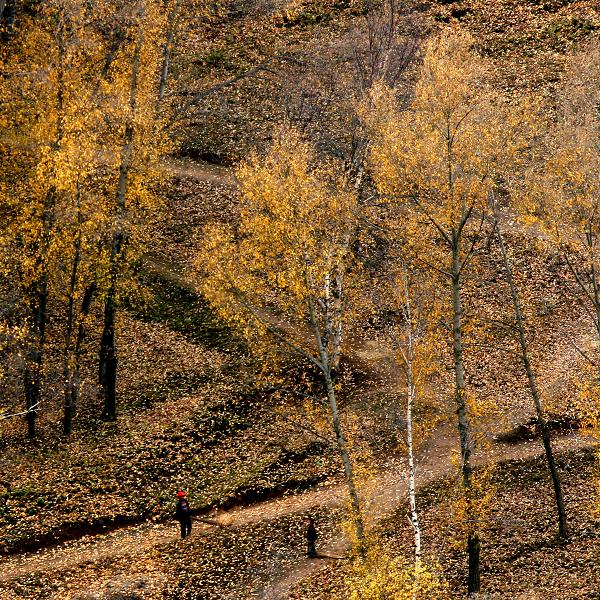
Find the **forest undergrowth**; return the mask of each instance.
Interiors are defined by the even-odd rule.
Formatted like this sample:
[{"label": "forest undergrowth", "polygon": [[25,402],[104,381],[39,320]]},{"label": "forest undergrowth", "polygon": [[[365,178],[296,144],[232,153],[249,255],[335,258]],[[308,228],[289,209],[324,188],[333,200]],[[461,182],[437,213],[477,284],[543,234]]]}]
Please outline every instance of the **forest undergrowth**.
[{"label": "forest undergrowth", "polygon": [[[312,314],[293,321],[293,310],[269,294],[255,332],[247,320],[229,315],[197,264],[220,231],[238,226],[253,190],[252,166],[277,137],[273,124],[293,121],[318,152],[339,161],[362,143],[347,101],[365,82],[350,81],[371,3],[343,0],[272,2],[221,1],[192,15],[175,37],[170,73],[176,83],[163,101],[169,106],[169,142],[163,141],[163,112],[153,124],[146,106],[130,123],[125,104],[135,113],[134,85],[120,80],[125,70],[111,74],[117,100],[106,103],[104,121],[125,137],[133,121],[157,146],[140,144],[128,159],[126,142],[103,154],[83,148],[76,160],[99,160],[97,184],[77,177],[77,211],[91,189],[109,189],[130,165],[133,207],[129,234],[120,236],[121,205],[98,218],[104,230],[83,243],[100,266],[93,276],[96,301],[75,320],[64,344],[65,305],[49,303],[46,330],[13,342],[18,352],[2,348],[2,419],[0,429],[0,554],[11,555],[48,548],[112,531],[164,525],[172,519],[175,490],[185,488],[198,515],[270,501],[323,486],[338,486],[343,473],[326,407],[310,402],[326,388],[328,365],[292,354],[309,337]],[[490,598],[598,598],[597,518],[593,508],[597,468],[591,448],[561,452],[558,461],[571,528],[568,540],[556,538],[551,489],[541,457],[482,467],[489,449],[539,435],[517,343],[501,324],[513,317],[493,225],[484,219],[470,240],[474,267],[461,275],[462,310],[467,317],[464,363],[471,412],[477,417],[474,469],[489,485],[493,502],[481,535],[483,592]],[[107,556],[81,564],[28,573],[0,586],[4,598],[75,600],[277,598],[279,586],[294,600],[346,599],[352,571],[349,561],[325,560],[290,576],[304,562],[303,520],[310,512],[305,510],[228,528],[199,528],[188,541],[164,540],[133,555]],[[441,31],[464,29],[486,64],[486,83],[515,102],[530,93],[554,109],[568,55],[598,35],[600,16],[593,0],[463,0],[452,2],[406,0],[395,23],[406,53],[400,105],[412,98],[422,48]],[[561,434],[590,424],[580,412],[589,348],[598,348],[585,295],[573,293],[577,270],[587,265],[585,252],[567,253],[547,241],[553,235],[503,209],[512,199],[501,189],[502,229],[527,317],[528,347],[550,426]],[[348,228],[361,232],[352,245],[374,283],[343,319],[348,352],[332,353],[341,418],[360,486],[382,473],[406,449],[402,381],[388,323],[401,312],[383,303],[381,250],[387,242],[373,233],[382,224],[371,213]],[[465,587],[464,548],[452,543],[454,506],[446,502],[451,486],[443,479],[418,490],[425,557],[440,570],[449,597],[460,597]],[[449,362],[432,374],[429,389],[439,392],[434,403],[418,409],[417,451],[424,451],[442,428],[455,427]],[[98,384],[97,348],[106,342],[107,307],[118,305],[113,334],[118,341],[117,412],[106,414],[106,380]],[[411,556],[413,539],[404,504],[369,532],[388,556]],[[311,508],[323,547],[344,547],[347,513],[338,503]],[[44,277],[27,286],[21,274],[31,268],[43,242],[14,234],[15,245],[30,243],[22,271],[8,266],[0,290],[11,307],[10,281],[19,281],[22,297],[43,297]],[[22,381],[26,382],[38,339],[45,340],[40,407],[34,403],[35,421],[9,417],[23,409]],[[62,390],[74,371],[76,324],[87,323],[80,351],[80,395],[68,437],[60,432],[66,414]],[[73,256],[58,241],[47,254],[58,264],[51,294],[62,301]],[[296,326],[294,342],[274,359],[262,336],[275,321],[279,337]],[[348,167],[368,201],[376,194],[376,169],[354,172]],[[323,198],[350,203],[351,194],[331,192],[339,185],[333,169],[324,172]],[[42,226],[50,200],[63,183],[59,176],[40,197]],[[108,78],[94,90],[85,69],[79,81],[91,95],[108,89]],[[132,254],[119,263],[121,237],[131,242]],[[9,155],[22,133],[0,138]],[[145,42],[141,33],[137,46],[129,39],[134,64]],[[80,129],[71,112],[64,112],[75,140]],[[0,5],[24,7],[26,18],[36,13],[27,1]],[[31,298],[15,311],[39,314]],[[95,269],[85,263],[82,279]],[[74,205],[64,212],[73,220]]]}]

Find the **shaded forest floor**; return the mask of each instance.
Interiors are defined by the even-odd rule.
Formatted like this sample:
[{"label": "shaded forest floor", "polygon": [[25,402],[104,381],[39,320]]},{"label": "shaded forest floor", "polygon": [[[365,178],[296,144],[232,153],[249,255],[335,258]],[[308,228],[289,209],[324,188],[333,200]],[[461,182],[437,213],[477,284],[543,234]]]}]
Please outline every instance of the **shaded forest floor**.
[{"label": "shaded forest floor", "polygon": [[[2,494],[3,510],[0,517],[7,549],[45,546],[60,540],[127,526],[107,535],[89,536],[37,553],[3,559],[1,581],[8,598],[117,598],[125,592],[133,598],[319,598],[302,590],[332,567],[326,561],[299,561],[303,553],[302,516],[309,512],[318,518],[325,552],[334,555],[345,553],[346,541],[338,532],[345,497],[335,453],[276,414],[280,408],[302,420],[296,404],[270,405],[260,388],[264,384],[238,338],[212,315],[194,291],[192,261],[207,205],[214,206],[211,193],[227,202],[233,215],[237,199],[230,172],[187,161],[170,163],[174,175],[171,217],[163,223],[163,241],[149,256],[141,280],[144,290],[131,300],[122,325],[121,415],[117,426],[91,419],[92,404],[83,407],[76,439],[65,442],[52,433],[52,414],[58,422],[61,413],[46,412],[45,435],[35,444],[22,444],[22,431],[6,429],[3,438],[2,479],[13,484]],[[564,298],[558,285],[556,257],[537,253],[534,241],[518,227],[510,238],[535,320],[543,327],[534,347],[543,393],[560,415],[569,410],[575,392],[571,375],[577,372],[577,352],[568,341],[584,339],[590,332],[577,306]],[[405,483],[391,452],[399,441],[389,437],[398,428],[398,376],[385,343],[376,333],[353,346],[346,409],[362,422],[364,439],[388,442],[373,448],[379,474],[370,484],[383,493],[374,496],[370,512],[382,519],[403,502]],[[491,421],[481,424],[488,438],[530,418],[531,407],[517,361],[506,356],[500,348],[488,348],[483,363],[470,355],[474,383],[481,397],[496,400]],[[233,525],[223,529],[199,527],[191,540],[178,543],[175,523],[164,523],[171,515],[174,489],[187,488],[197,509],[234,506],[315,486],[323,487],[299,496],[235,510]],[[442,424],[423,449],[420,476],[425,486],[448,472],[456,444],[454,426]],[[481,256],[489,285],[467,287],[467,310],[502,315],[502,298],[494,291],[500,268],[483,248]],[[539,442],[525,442],[516,446],[494,443],[481,454],[484,462],[539,455]],[[559,442],[566,450],[587,440],[568,435]],[[376,417],[364,416],[365,403],[378,407]],[[287,375],[292,386],[299,372],[293,368]],[[551,506],[551,495],[544,493],[545,502]],[[439,407],[450,414],[451,406]]]},{"label": "shaded forest floor", "polygon": [[[90,536],[34,554],[3,558],[1,583],[8,598],[117,598],[126,592],[132,598],[318,598],[315,591],[302,592],[329,569],[341,573],[342,562],[328,567],[327,560],[303,561],[302,517],[309,512],[318,518],[324,552],[335,556],[346,552],[346,540],[338,531],[345,497],[335,453],[266,408],[254,365],[236,339],[193,292],[190,258],[199,239],[194,223],[201,223],[202,202],[210,192],[229,199],[235,213],[235,192],[229,172],[186,161],[170,164],[175,173],[172,217],[164,223],[164,243],[149,256],[141,303],[131,302],[123,328],[121,416],[118,425],[89,420],[90,405],[82,418],[76,440],[64,443],[49,433],[33,445],[21,443],[22,431],[4,432],[3,480],[13,481],[2,497],[5,509],[0,517],[8,548],[39,546],[124,525],[113,533]],[[511,238],[536,318],[561,325],[541,332],[535,346],[542,390],[559,415],[568,410],[575,391],[570,374],[577,372],[577,352],[568,342],[590,334],[574,303],[564,300],[557,286],[547,284],[557,275],[553,256],[538,255],[526,233],[518,229]],[[365,404],[375,400],[378,418],[363,421],[368,440],[386,439],[398,418],[391,408],[398,405],[398,376],[383,339],[375,335],[353,347],[354,383],[348,388],[347,409],[360,418]],[[527,420],[532,413],[518,362],[507,358],[500,349],[489,348],[482,363],[474,363],[474,380],[482,397],[498,399],[491,421],[482,425],[488,438]],[[323,486],[305,494],[233,511],[234,524],[221,530],[197,525],[193,539],[178,543],[175,523],[165,523],[172,511],[172,493],[178,486],[189,490],[196,508],[226,507],[317,485]],[[381,520],[404,503],[405,479],[390,452],[396,443],[372,448],[378,458],[378,474],[366,488],[377,488],[369,512]],[[453,425],[441,425],[423,449],[420,467],[421,485],[427,485],[448,473],[457,442]],[[539,441],[516,445],[492,443],[480,456],[483,462],[539,455]],[[489,307],[489,291],[498,275],[498,267],[492,259],[484,265],[490,274],[490,288],[467,287],[468,309],[476,313],[486,297],[486,310],[501,311],[501,297]],[[565,451],[589,441],[573,435],[562,437],[559,444]],[[458,583],[461,563],[457,553],[446,560],[457,568],[447,574]],[[292,403],[281,407],[302,418]],[[551,494],[543,493],[545,503],[551,507]],[[519,491],[527,498],[528,486]]]},{"label": "shaded forest floor", "polygon": [[[329,598],[344,571],[344,563],[334,558],[348,553],[348,541],[338,527],[346,497],[344,485],[332,483],[301,494],[231,510],[221,516],[224,528],[196,522],[191,538],[179,541],[176,522],[127,527],[106,535],[90,536],[45,550],[3,559],[0,577],[0,589],[6,598],[118,598],[117,593],[128,593],[130,598]],[[514,545],[514,555],[520,557],[555,546],[553,513],[543,461],[534,457],[541,453],[539,439],[514,444],[496,443],[488,457],[498,462],[495,475],[499,501],[485,545],[504,539],[499,535],[525,536],[524,547]],[[444,533],[439,537],[445,498],[452,485],[447,475],[453,470],[451,462],[456,437],[449,428],[441,428],[421,456],[418,480],[425,532],[436,532],[427,536],[427,543],[436,547],[436,556],[452,568],[444,571],[458,591],[462,582],[462,558],[459,553],[441,555]],[[410,553],[410,540],[396,525],[404,520],[406,487],[404,468],[398,464],[369,480],[364,490],[370,526],[385,536],[388,543]],[[589,492],[580,498],[583,472],[589,476],[591,457],[589,450],[576,451],[592,442],[583,436],[570,434],[554,439],[563,472],[569,476],[568,507],[576,513],[571,544],[581,545],[591,541],[594,523],[589,517]],[[304,546],[302,532],[303,517],[309,514],[317,517],[320,534],[319,551],[326,559],[302,559]],[[488,549],[496,562],[504,560],[497,554],[508,550],[501,547]],[[518,510],[508,504],[520,496],[522,505]],[[484,562],[484,575],[496,571]],[[540,507],[547,509],[538,523]],[[541,495],[545,502],[538,506]]]},{"label": "shaded forest floor", "polygon": [[[5,552],[40,547],[39,552],[0,557],[0,593],[5,599],[150,599],[327,598],[339,588],[345,562],[303,559],[302,519],[310,511],[319,525],[321,549],[330,554],[345,553],[346,542],[340,531],[345,496],[336,454],[265,407],[295,413],[296,403],[266,404],[260,368],[248,356],[237,336],[220,322],[188,283],[193,276],[193,264],[205,222],[236,219],[238,201],[233,174],[226,166],[268,141],[272,124],[281,119],[289,66],[276,62],[271,72],[241,82],[202,104],[202,119],[190,118],[183,130],[182,159],[171,159],[166,168],[166,218],[160,223],[137,288],[126,298],[127,308],[119,325],[120,353],[120,415],[118,425],[100,422],[93,387],[94,365],[87,365],[86,383],[72,441],[59,438],[60,402],[44,407],[39,442],[24,444],[22,423],[2,423],[0,443],[0,548]],[[589,442],[575,434],[557,439],[573,532],[568,544],[555,543],[552,496],[540,459],[539,441],[491,445],[481,461],[507,461],[496,469],[497,499],[493,523],[484,540],[482,589],[498,598],[600,598],[595,532],[598,524],[590,515],[594,496],[592,453],[573,449]],[[565,53],[600,27],[595,1],[464,0],[459,2],[406,2],[406,15],[426,32],[456,21],[470,29],[492,62],[496,84],[504,90],[551,90],[559,79]],[[325,65],[348,40],[363,17],[355,2],[296,2],[294,17],[284,23],[281,3],[231,2],[232,15],[214,24],[209,44],[191,34],[179,69],[187,64],[190,90],[218,82],[269,57],[289,52]],[[530,315],[541,331],[531,347],[543,394],[556,415],[572,414],[579,358],[571,342],[588,339],[590,332],[581,306],[567,297],[559,282],[563,265],[520,231],[507,235]],[[389,545],[410,554],[410,540],[403,507],[405,483],[391,449],[396,447],[389,423],[396,423],[394,381],[377,333],[359,349],[354,370],[359,373],[344,406],[352,416],[364,417],[360,401],[378,400],[377,422],[363,425],[370,439],[391,440],[372,449],[381,461],[364,494],[373,500],[370,509]],[[456,595],[463,589],[464,557],[444,544],[447,509],[443,501],[450,482],[440,480],[449,470],[456,437],[453,427],[443,424],[424,449],[420,469],[425,547],[440,561]],[[468,350],[469,386],[498,407],[486,437],[527,421],[531,414],[530,402],[518,362],[492,347],[480,357]],[[222,529],[197,524],[190,540],[177,541],[176,524],[169,521],[175,489],[187,488],[197,509],[226,508],[234,522]],[[485,249],[481,251],[483,286],[467,281],[465,304],[466,313],[504,317],[498,264]],[[60,397],[60,381],[49,381],[46,396]],[[90,339],[90,356],[96,351],[97,331]],[[289,381],[299,374],[290,368]],[[293,83],[304,74],[293,72]]]}]

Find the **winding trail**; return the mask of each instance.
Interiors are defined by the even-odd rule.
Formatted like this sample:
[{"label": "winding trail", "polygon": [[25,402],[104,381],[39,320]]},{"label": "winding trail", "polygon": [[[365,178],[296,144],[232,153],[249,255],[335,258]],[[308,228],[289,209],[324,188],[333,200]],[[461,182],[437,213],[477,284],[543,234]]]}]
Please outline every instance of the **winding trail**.
[{"label": "winding trail", "polygon": [[[5,583],[22,576],[44,571],[68,570],[82,564],[99,562],[109,558],[132,556],[146,549],[178,541],[177,524],[170,522],[157,524],[148,523],[124,528],[105,534],[87,536],[46,549],[3,558],[1,563],[0,582]],[[270,521],[286,515],[301,513],[315,507],[337,507],[347,498],[345,484],[338,484],[322,485],[304,493],[271,500],[229,511],[226,515],[231,527],[239,527],[258,522]],[[369,487],[372,491],[365,496],[371,525],[393,512],[398,506],[406,501],[406,479],[402,465],[398,463],[374,478]],[[452,455],[457,446],[453,428],[444,425],[438,430],[422,453],[417,477],[419,488],[452,473]],[[323,568],[325,561],[318,559],[306,559],[262,591],[259,597],[273,600],[286,598],[295,584]],[[542,456],[543,450],[538,439],[514,444],[495,444],[485,455],[486,460],[475,461],[479,464]],[[575,433],[556,437],[553,444],[558,454],[592,445],[592,439]],[[331,545],[320,549],[324,554],[341,555],[348,550],[348,542],[340,532]],[[212,525],[196,522],[193,535],[211,529]]]},{"label": "winding trail", "polygon": [[[8,584],[16,578],[41,572],[67,570],[78,566],[126,556],[134,556],[142,551],[178,541],[178,528],[174,522],[128,526],[105,534],[87,536],[33,552],[0,558],[0,583]],[[346,501],[346,487],[344,483],[327,483],[305,492],[238,508],[217,516],[234,528],[258,522],[268,522],[286,515],[300,514],[316,507],[337,507]],[[407,501],[406,468],[401,460],[391,460],[369,484],[363,495],[370,526],[389,515]],[[458,436],[454,426],[444,425],[437,429],[420,453],[417,470],[417,486],[421,488],[453,473],[453,458],[458,450]],[[397,388],[398,374],[388,353],[383,352],[379,344],[371,342],[357,342],[353,359],[368,371],[369,383],[364,385],[369,394]],[[303,559],[256,594],[261,600],[284,600],[299,582],[323,569],[328,560],[316,559]],[[493,442],[473,461],[478,465],[543,456],[543,449],[539,439],[512,444]],[[230,187],[237,185],[234,177],[228,169],[186,161],[171,161],[165,164],[165,170],[175,175],[207,181]],[[553,437],[553,446],[557,455],[592,445],[593,440],[577,432]],[[340,531],[328,546],[318,549],[331,557],[345,554],[350,546],[348,541]],[[192,535],[205,535],[213,526],[197,522]],[[152,260],[152,267],[167,275],[168,266]],[[180,275],[172,273],[180,285],[185,284]]]},{"label": "winding trail", "polygon": [[[444,426],[430,441],[428,447],[420,458],[417,474],[417,488],[422,488],[451,474],[453,470],[451,459],[454,451],[458,449],[458,434],[454,434],[454,427]],[[390,515],[400,506],[407,503],[407,482],[403,469],[398,469],[378,476],[371,487],[376,491],[367,498],[368,506],[368,524],[372,526],[382,519]],[[259,597],[263,600],[284,600],[288,598],[293,587],[303,580],[313,575],[325,567],[327,561],[320,559],[306,559],[262,591]],[[484,456],[475,457],[474,465],[480,465],[544,456],[544,451],[539,439],[512,444],[502,444],[494,443]],[[587,436],[572,433],[553,437],[553,448],[557,458],[566,453],[594,445],[594,440]],[[349,548],[349,542],[343,535],[339,535],[332,544],[318,549],[324,554],[337,556],[345,554]]]},{"label": "winding trail", "polygon": [[165,160],[159,165],[159,169],[173,176],[192,179],[203,182],[212,183],[226,187],[237,187],[237,181],[233,173],[232,169],[219,165],[182,158],[170,158]]},{"label": "winding trail", "polygon": [[[82,564],[101,561],[105,559],[133,555],[147,549],[179,540],[178,527],[174,520],[166,523],[144,523],[139,525],[124,527],[106,534],[89,535],[51,547],[28,553],[13,555],[0,559],[0,582],[6,582],[25,575],[41,571],[68,569]],[[289,496],[258,503],[250,506],[231,510],[216,517],[224,522],[230,521],[229,527],[238,527],[261,521],[269,521],[288,514],[292,514],[318,506],[334,506],[342,502],[344,491],[343,485],[336,484],[320,486],[303,494]],[[210,530],[215,526],[195,521],[192,536],[200,531]]]}]

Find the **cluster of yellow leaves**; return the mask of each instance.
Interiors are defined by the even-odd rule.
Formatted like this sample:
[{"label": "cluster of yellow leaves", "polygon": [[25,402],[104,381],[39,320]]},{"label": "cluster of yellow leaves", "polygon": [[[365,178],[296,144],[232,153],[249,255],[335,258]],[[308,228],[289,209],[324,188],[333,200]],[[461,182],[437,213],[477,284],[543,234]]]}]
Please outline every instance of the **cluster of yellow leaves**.
[{"label": "cluster of yellow leaves", "polygon": [[[600,383],[597,366],[587,361],[583,366],[575,381],[579,393],[576,402],[577,411],[583,428],[587,429],[596,440],[600,440]],[[594,499],[593,511],[597,517],[600,516],[600,479],[596,478],[596,495]],[[597,457],[600,462],[600,452],[597,452]]]},{"label": "cluster of yellow leaves", "polygon": [[[69,0],[55,0],[48,3],[25,23],[15,40],[4,49],[3,63],[7,66],[0,83],[2,134],[0,142],[5,177],[1,178],[0,197],[3,207],[13,215],[4,234],[5,244],[15,239],[25,251],[21,256],[19,282],[25,286],[39,275],[40,263],[51,269],[70,260],[74,238],[79,236],[102,281],[104,259],[100,244],[112,226],[123,131],[127,123],[133,123],[136,137],[134,159],[127,201],[133,212],[129,217],[132,233],[143,229],[143,220],[134,211],[155,208],[156,202],[152,189],[155,174],[149,168],[168,147],[160,121],[156,117],[156,91],[161,33],[164,28],[164,15],[153,2],[138,2],[139,15],[128,24],[124,10],[109,1],[100,3],[92,20],[83,4]],[[123,41],[114,52],[108,38],[95,24],[104,19],[117,19],[130,28],[130,40]],[[135,109],[130,106],[131,54],[134,40],[142,38],[141,65]]]},{"label": "cluster of yellow leaves", "polygon": [[[451,521],[448,526],[449,532],[449,540],[456,550],[464,549],[467,537],[474,534],[480,535],[484,531],[489,528],[491,524],[490,517],[496,495],[496,489],[492,481],[494,470],[494,465],[476,470],[472,474],[469,488],[457,483],[449,500],[449,513],[451,517]],[[457,479],[461,478],[457,474]]]},{"label": "cluster of yellow leaves", "polygon": [[532,221],[541,226],[553,242],[561,248],[580,251],[590,267],[599,263],[597,214],[600,185],[597,175],[600,164],[600,153],[598,149],[598,139],[600,128],[597,109],[600,98],[600,70],[597,66],[600,55],[600,48],[597,43],[593,43],[580,52],[573,55],[567,67],[567,74],[559,92],[557,123],[552,127],[543,147],[546,154],[541,161],[541,167],[532,179],[526,208]]},{"label": "cluster of yellow leaves", "polygon": [[[467,33],[457,30],[431,39],[428,43],[413,98],[407,108],[397,99],[393,90],[381,83],[374,86],[359,110],[373,140],[371,148],[371,166],[378,191],[391,202],[410,207],[409,218],[404,226],[406,240],[431,256],[436,247],[438,234],[451,236],[468,210],[478,215],[485,211],[489,192],[498,182],[497,177],[508,178],[530,143],[531,119],[526,116],[535,113],[530,103],[523,101],[522,105],[512,105],[492,91],[486,83],[487,65],[472,49],[473,40]],[[434,236],[419,236],[424,221],[432,229]]]},{"label": "cluster of yellow leaves", "polygon": [[484,189],[490,164],[495,157],[494,130],[478,110],[483,101],[481,90],[482,67],[479,61],[474,61],[469,49],[470,41],[464,33],[456,36],[440,36],[429,43],[413,100],[408,110],[403,110],[395,98],[394,92],[382,84],[375,85],[362,112],[375,140],[372,150],[371,161],[377,185],[381,193],[392,197],[397,201],[409,202],[413,197],[426,204],[427,209],[439,223],[452,227],[464,205],[485,201]]},{"label": "cluster of yellow leaves", "polygon": [[[109,0],[90,5],[72,0],[51,0],[24,17],[17,30],[0,50],[0,59],[4,66],[0,79],[0,120],[4,128],[0,137],[0,212],[6,217],[0,225],[0,262],[8,284],[19,293],[12,309],[16,318],[32,326],[29,344],[41,357],[48,310],[65,317],[65,354],[69,355],[75,324],[86,318],[89,308],[81,310],[82,300],[93,288],[101,298],[109,287],[111,244],[115,231],[123,232],[128,244],[128,259],[137,259],[149,238],[150,217],[160,204],[155,192],[157,159],[170,148],[164,122],[158,110],[157,97],[166,14],[157,3],[141,0],[125,5]],[[127,183],[123,186],[123,172],[127,171]]]},{"label": "cluster of yellow leaves", "polygon": [[[355,217],[356,196],[347,189],[334,164],[323,165],[317,162],[315,149],[292,128],[283,128],[275,133],[274,141],[266,157],[262,158],[255,154],[238,171],[242,194],[242,201],[239,228],[221,225],[208,227],[205,232],[205,245],[196,263],[203,274],[202,291],[227,317],[249,324],[246,331],[249,336],[266,321],[281,328],[292,338],[298,335],[298,329],[285,325],[295,321],[306,322],[310,300],[316,304],[323,296],[327,279],[335,272],[345,273],[349,252],[349,241]],[[301,332],[298,344],[304,345]]]},{"label": "cluster of yellow leaves", "polygon": [[391,556],[388,551],[378,547],[373,547],[364,562],[355,561],[345,581],[342,598],[350,600],[433,600],[447,598],[449,591],[442,577],[436,568],[421,562],[417,565],[401,557]]}]

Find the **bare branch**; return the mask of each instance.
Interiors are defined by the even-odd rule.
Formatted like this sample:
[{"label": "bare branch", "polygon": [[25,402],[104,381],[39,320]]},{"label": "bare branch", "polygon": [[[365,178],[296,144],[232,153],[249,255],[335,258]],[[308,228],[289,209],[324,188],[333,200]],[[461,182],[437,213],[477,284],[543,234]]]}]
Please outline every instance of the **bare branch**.
[{"label": "bare branch", "polygon": [[284,414],[268,408],[262,405],[261,409],[268,413],[281,418],[288,423],[294,427],[298,429],[306,432],[324,441],[329,445],[336,446],[336,441],[328,438],[322,435],[311,428],[296,421],[288,416]]},{"label": "bare branch", "polygon": [[576,344],[572,338],[567,339],[569,342],[578,353],[587,361],[593,366],[596,367],[597,365],[597,361],[596,361],[591,357],[582,349]]},{"label": "bare branch", "polygon": [[258,312],[256,308],[243,298],[241,292],[235,289],[231,289],[239,303],[260,323],[272,334],[280,341],[291,349],[296,353],[307,359],[321,370],[325,369],[324,367],[319,360],[318,360],[304,349],[290,341],[275,327],[261,316]]},{"label": "bare branch", "polygon": [[482,211],[482,214],[480,222],[477,233],[474,235],[469,248],[459,268],[459,276],[467,265],[470,258],[473,255],[476,243],[479,241],[479,236],[483,227],[484,222],[485,218],[485,211]]},{"label": "bare branch", "polygon": [[425,208],[419,200],[416,194],[412,193],[411,196],[413,200],[419,209],[436,229],[439,231],[445,241],[451,246],[453,242],[450,237]]},{"label": "bare branch", "polygon": [[563,256],[567,265],[574,276],[580,288],[585,294],[592,303],[594,303],[594,299],[591,293],[588,288],[583,281],[578,271],[569,259],[568,255],[563,250]]},{"label": "bare branch", "polygon": [[266,60],[258,65],[235,76],[227,80],[209,87],[198,92],[180,108],[176,112],[171,122],[171,124],[185,117],[187,112],[193,107],[207,97],[219,91],[235,84],[241,80],[255,75],[260,72],[265,72],[276,73],[268,66],[275,61],[288,56],[283,54],[277,55]]}]

